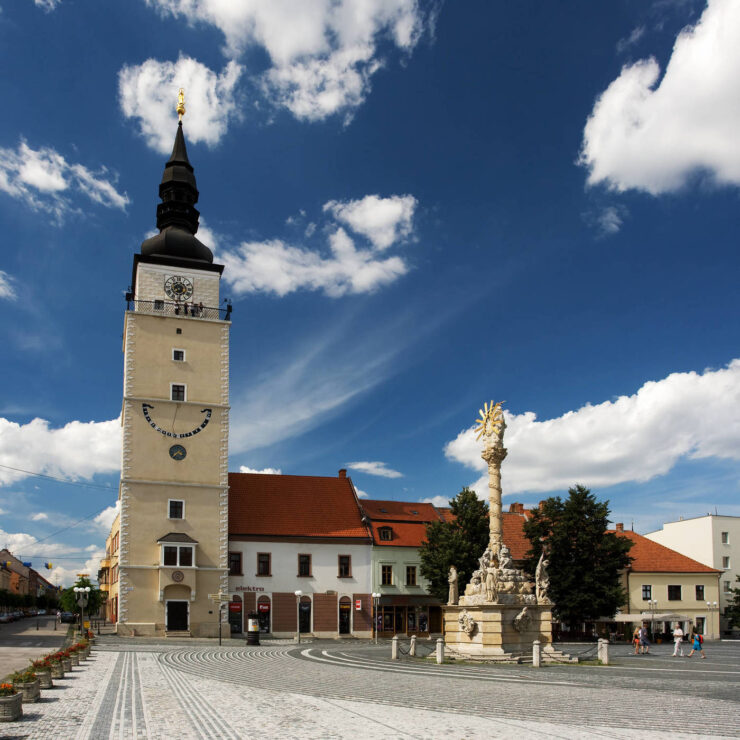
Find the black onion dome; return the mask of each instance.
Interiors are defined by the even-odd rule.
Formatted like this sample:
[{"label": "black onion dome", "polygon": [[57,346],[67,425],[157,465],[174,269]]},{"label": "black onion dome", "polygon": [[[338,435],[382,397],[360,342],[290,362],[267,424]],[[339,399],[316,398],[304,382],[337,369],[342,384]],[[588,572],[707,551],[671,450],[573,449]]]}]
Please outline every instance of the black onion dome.
[{"label": "black onion dome", "polygon": [[199,195],[196,184],[193,168],[188,159],[181,121],[179,123],[171,156],[165,167],[159,189],[159,195],[162,202],[157,206],[157,226],[161,233],[144,241],[141,247],[142,255],[190,259],[212,263],[213,255],[210,249],[194,236],[198,229],[199,211],[195,208]]}]

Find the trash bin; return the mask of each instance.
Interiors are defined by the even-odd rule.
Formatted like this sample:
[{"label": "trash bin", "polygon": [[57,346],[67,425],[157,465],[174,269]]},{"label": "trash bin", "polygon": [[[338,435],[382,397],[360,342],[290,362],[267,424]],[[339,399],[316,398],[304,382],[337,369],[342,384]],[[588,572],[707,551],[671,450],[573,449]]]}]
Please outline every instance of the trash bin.
[{"label": "trash bin", "polygon": [[247,638],[246,645],[260,645],[260,639],[259,616],[257,612],[250,612],[248,615],[248,621]]}]

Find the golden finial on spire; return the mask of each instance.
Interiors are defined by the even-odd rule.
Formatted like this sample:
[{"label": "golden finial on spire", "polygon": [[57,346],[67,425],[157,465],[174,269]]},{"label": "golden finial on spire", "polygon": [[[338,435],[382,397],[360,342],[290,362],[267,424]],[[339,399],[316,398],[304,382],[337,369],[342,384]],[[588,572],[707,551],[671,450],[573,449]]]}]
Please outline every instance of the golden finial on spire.
[{"label": "golden finial on spire", "polygon": [[182,118],[186,111],[185,104],[184,93],[184,89],[180,87],[178,95],[178,101],[176,109],[179,119],[179,121],[182,121]]}]

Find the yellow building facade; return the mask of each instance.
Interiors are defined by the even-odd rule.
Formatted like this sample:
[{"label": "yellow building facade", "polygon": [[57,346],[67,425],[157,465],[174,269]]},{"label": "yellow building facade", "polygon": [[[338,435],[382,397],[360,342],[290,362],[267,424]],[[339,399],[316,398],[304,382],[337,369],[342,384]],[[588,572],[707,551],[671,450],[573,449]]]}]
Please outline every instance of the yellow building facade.
[{"label": "yellow building facade", "polygon": [[135,257],[124,322],[124,372],[120,511],[107,542],[109,615],[116,620],[118,633],[148,635],[167,633],[212,636],[219,632],[219,610],[208,596],[228,590],[228,468],[230,307],[221,309],[220,282],[223,267],[213,263],[212,252],[195,237],[198,225],[197,191],[180,121],[171,158],[165,166],[157,212],[158,235],[146,240]]}]

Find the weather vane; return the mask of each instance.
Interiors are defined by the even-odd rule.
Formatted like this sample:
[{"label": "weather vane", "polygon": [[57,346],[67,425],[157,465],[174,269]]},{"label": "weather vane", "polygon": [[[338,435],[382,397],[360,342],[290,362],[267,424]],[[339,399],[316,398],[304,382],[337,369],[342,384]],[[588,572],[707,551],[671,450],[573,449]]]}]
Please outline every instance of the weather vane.
[{"label": "weather vane", "polygon": [[178,115],[180,123],[182,120],[182,118],[186,111],[185,104],[184,89],[180,87],[178,95],[178,102],[176,107],[176,111]]}]

